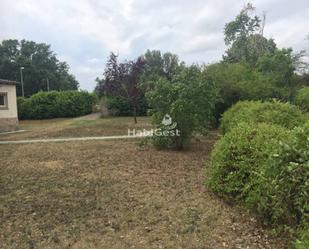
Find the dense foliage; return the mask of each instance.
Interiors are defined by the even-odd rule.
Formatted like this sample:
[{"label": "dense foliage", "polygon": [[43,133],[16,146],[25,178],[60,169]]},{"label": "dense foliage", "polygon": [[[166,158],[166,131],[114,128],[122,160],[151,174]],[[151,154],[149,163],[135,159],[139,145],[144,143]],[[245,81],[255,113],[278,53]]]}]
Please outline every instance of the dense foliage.
[{"label": "dense foliage", "polygon": [[309,112],[309,87],[304,87],[298,91],[296,96],[295,103],[299,106],[304,110],[308,112]]},{"label": "dense foliage", "polygon": [[220,98],[216,104],[216,108],[215,115],[218,122],[223,112],[240,100],[270,100],[274,98],[286,101],[292,100],[298,87],[294,82],[296,78],[293,75],[294,68],[292,59],[291,50],[277,50],[272,54],[268,54],[260,57],[257,63],[257,68],[252,69],[249,64],[245,62],[235,63],[220,63],[212,64],[207,67],[207,77],[214,82],[220,94]]},{"label": "dense foliage", "polygon": [[[129,104],[131,103],[125,99],[117,97],[107,97],[105,102],[104,103],[106,106],[108,110],[110,115],[115,116],[132,116],[134,115],[133,111],[133,107]],[[146,116],[147,114],[147,110],[148,106],[146,100],[144,97],[139,100],[136,110],[136,115],[139,116]]]},{"label": "dense foliage", "polygon": [[275,110],[281,118],[271,122],[267,117],[268,124],[261,122],[252,114],[241,109],[252,109],[253,105],[264,104],[260,102],[245,102],[239,104],[240,109],[235,108],[233,112],[229,113],[230,118],[234,115],[243,114],[240,123],[231,127],[225,135],[217,142],[207,165],[208,180],[207,184],[211,189],[224,198],[243,201],[245,205],[259,215],[264,222],[276,228],[281,227],[288,227],[292,231],[301,231],[298,239],[295,243],[295,247],[300,249],[307,248],[309,241],[308,226],[309,212],[309,121],[308,121],[293,129],[286,129],[293,127],[291,120],[287,119],[284,125],[285,108]]},{"label": "dense foliage", "polygon": [[111,53],[106,66],[102,79],[97,79],[96,93],[102,97],[107,97],[115,99],[120,99],[124,102],[128,103],[134,118],[135,124],[137,121],[136,117],[137,115],[137,110],[142,102],[144,98],[144,94],[139,85],[139,81],[141,77],[144,70],[145,64],[144,60],[141,57],[134,61],[127,61],[120,63],[118,61],[118,56],[113,53]]},{"label": "dense foliage", "polygon": [[64,117],[75,117],[88,114],[92,112],[92,107],[96,100],[96,96],[87,92],[71,91],[63,91],[59,92],[55,91],[49,92],[40,92],[31,96],[30,98],[26,98],[18,97],[18,115],[20,119],[44,119]]},{"label": "dense foliage", "polygon": [[287,139],[289,134],[287,130],[281,127],[263,123],[257,124],[241,123],[219,140],[212,152],[208,174],[208,186],[220,195],[229,198],[246,198],[252,186],[252,181],[259,172],[260,168],[268,159],[270,154],[278,151],[278,141]]},{"label": "dense foliage", "polygon": [[154,122],[157,128],[164,129],[166,128],[160,123],[166,114],[170,115],[174,124],[178,125],[173,128],[180,132],[180,136],[154,136],[154,144],[160,148],[171,148],[182,149],[189,144],[190,138],[194,132],[200,132],[202,133],[206,131],[213,118],[213,112],[216,95],[215,88],[211,81],[207,80],[203,67],[193,66],[182,68],[178,74],[170,80],[163,78],[159,79],[152,90],[147,93],[147,97],[154,113]]},{"label": "dense foliage", "polygon": [[[263,221],[275,227],[287,226],[293,229],[301,229],[307,226],[309,214],[309,190],[308,186],[309,176],[309,121],[305,125],[295,128],[291,131],[275,125],[259,123],[255,125],[247,123],[243,123],[234,128],[221,139],[217,143],[212,153],[210,161],[207,166],[208,178],[208,186],[219,195],[228,199],[234,199],[243,201],[247,207],[259,214]],[[305,248],[308,243],[308,232],[305,228],[297,242],[298,248]]]},{"label": "dense foliage", "polygon": [[[19,82],[21,81],[20,72],[20,68],[24,66],[23,73],[25,96],[30,96],[40,91],[47,91],[47,79],[49,82],[49,88],[52,90],[77,90],[79,85],[74,76],[69,73],[69,67],[67,63],[58,60],[55,53],[51,50],[50,45],[43,43],[36,43],[32,41],[22,40],[21,41],[15,40],[3,40],[0,44],[0,78],[4,79],[15,80]],[[18,84],[17,92],[19,97],[21,95],[21,86]]]},{"label": "dense foliage", "polygon": [[255,124],[263,122],[264,123],[274,124],[282,126],[288,128],[292,128],[296,126],[300,125],[305,122],[308,118],[298,107],[291,104],[277,101],[268,102],[254,101],[240,101],[223,114],[221,121],[221,128],[224,133],[229,131],[240,123],[243,122],[249,122]]},{"label": "dense foliage", "polygon": [[296,128],[291,132],[289,140],[281,136],[281,142],[269,153],[270,157],[264,163],[260,163],[259,168],[251,182],[251,188],[246,201],[249,207],[256,210],[260,214],[269,221],[272,225],[279,224],[297,225],[302,224],[309,220],[309,139],[309,121],[304,125]]},{"label": "dense foliage", "polygon": [[220,98],[216,101],[215,116],[218,123],[223,112],[240,100],[268,100],[273,98],[284,99],[290,94],[290,89],[278,86],[274,83],[270,81],[269,77],[257,71],[253,71],[246,63],[236,63],[232,64],[218,63],[207,66],[206,73],[208,79],[213,81],[219,93]]},{"label": "dense foliage", "polygon": [[255,67],[260,57],[266,54],[271,54],[275,52],[276,46],[275,42],[271,39],[266,39],[263,35],[263,25],[261,21],[260,17],[251,15],[255,8],[251,4],[247,4],[236,17],[234,20],[226,24],[224,31],[226,45],[230,45],[228,49],[223,57],[224,61],[228,63],[233,63],[246,62],[251,68]]},{"label": "dense foliage", "polygon": [[295,249],[308,249],[309,247],[309,228],[302,229],[304,230],[302,231],[301,231],[298,239],[296,240],[295,245]]},{"label": "dense foliage", "polygon": [[143,89],[148,90],[153,88],[155,84],[158,79],[163,78],[169,80],[171,80],[179,73],[181,66],[184,66],[184,62],[180,62],[178,56],[169,52],[165,53],[161,53],[161,51],[157,50],[147,50],[145,54],[142,56],[145,66],[141,81],[141,85]]},{"label": "dense foliage", "polygon": [[[261,18],[255,15],[255,9],[251,4],[247,4],[234,19],[225,25],[224,34],[224,39],[228,48],[221,62],[208,65],[206,69],[205,76],[208,80],[214,84],[218,93],[218,97],[215,101],[215,108],[214,113],[215,121],[214,125],[218,125],[223,112],[240,100],[270,100],[275,98],[285,102],[294,100],[295,94],[298,89],[304,86],[308,85],[308,64],[304,59],[305,53],[302,51],[295,54],[290,48],[278,48],[274,40],[266,38],[263,33],[265,16]],[[187,67],[184,62],[181,61],[178,56],[169,52],[163,53],[157,50],[147,50],[146,53],[139,57],[136,61],[144,62],[136,89],[139,89],[144,94],[155,89],[161,80],[172,81]],[[113,71],[121,71],[117,67],[113,67]],[[112,97],[123,97],[119,93]],[[113,83],[113,87],[117,88],[117,84]],[[100,88],[101,83],[99,82],[97,88]],[[140,105],[140,102],[136,102],[136,106]]]}]

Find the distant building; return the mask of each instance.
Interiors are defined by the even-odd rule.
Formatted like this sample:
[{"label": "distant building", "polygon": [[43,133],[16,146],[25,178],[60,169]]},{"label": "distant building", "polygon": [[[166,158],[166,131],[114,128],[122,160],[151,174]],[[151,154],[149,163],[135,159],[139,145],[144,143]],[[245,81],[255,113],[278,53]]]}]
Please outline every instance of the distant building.
[{"label": "distant building", "polygon": [[16,86],[17,82],[13,81],[6,80],[0,79],[0,132],[17,130],[18,126],[17,100],[16,95]]}]

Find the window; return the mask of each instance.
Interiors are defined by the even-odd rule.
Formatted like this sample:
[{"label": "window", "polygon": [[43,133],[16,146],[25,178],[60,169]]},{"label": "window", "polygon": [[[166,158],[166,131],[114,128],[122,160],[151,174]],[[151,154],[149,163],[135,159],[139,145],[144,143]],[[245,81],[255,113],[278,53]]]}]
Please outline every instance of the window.
[{"label": "window", "polygon": [[7,93],[1,93],[0,91],[0,109],[8,109],[8,106]]}]

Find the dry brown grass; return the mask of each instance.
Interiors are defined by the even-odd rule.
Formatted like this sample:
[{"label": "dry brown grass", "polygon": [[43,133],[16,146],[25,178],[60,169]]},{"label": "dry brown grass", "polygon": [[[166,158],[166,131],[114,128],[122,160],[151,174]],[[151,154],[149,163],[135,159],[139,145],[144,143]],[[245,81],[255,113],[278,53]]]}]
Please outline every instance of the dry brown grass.
[{"label": "dry brown grass", "polygon": [[213,145],[214,139],[208,139],[201,142],[195,142],[191,150],[186,152],[164,151],[156,151],[150,147],[138,147],[135,141],[98,141],[19,145],[0,145],[0,248],[7,248],[121,248],[183,248],[187,249],[248,248],[286,248],[284,240],[274,239],[258,225],[257,221],[237,207],[228,205],[205,189],[204,163]]},{"label": "dry brown grass", "polygon": [[0,140],[15,140],[34,139],[57,138],[79,137],[90,136],[99,136],[122,135],[128,135],[128,129],[136,129],[151,128],[151,122],[150,117],[138,117],[138,123],[134,125],[134,121],[132,117],[113,117],[88,119],[86,115],[85,117],[74,119],[71,118],[65,119],[37,120],[32,120],[20,121],[20,129],[25,130],[27,132],[11,134],[0,134]]}]

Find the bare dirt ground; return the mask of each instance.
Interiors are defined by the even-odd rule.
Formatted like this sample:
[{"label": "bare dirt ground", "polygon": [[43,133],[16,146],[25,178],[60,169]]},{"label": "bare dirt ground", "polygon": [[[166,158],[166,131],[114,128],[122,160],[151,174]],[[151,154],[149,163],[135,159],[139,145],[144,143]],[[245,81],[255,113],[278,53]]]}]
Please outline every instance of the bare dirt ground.
[{"label": "bare dirt ground", "polygon": [[282,238],[272,238],[269,231],[263,229],[253,217],[237,206],[230,206],[207,190],[204,186],[206,179],[204,172],[205,165],[216,136],[214,135],[201,142],[195,142],[190,150],[185,152],[165,151],[157,151],[148,146],[142,147],[138,146],[136,141],[97,141],[20,145],[0,145],[0,248],[75,248],[148,248],[220,249],[225,248],[267,248],[282,249],[286,248],[286,241]]}]

